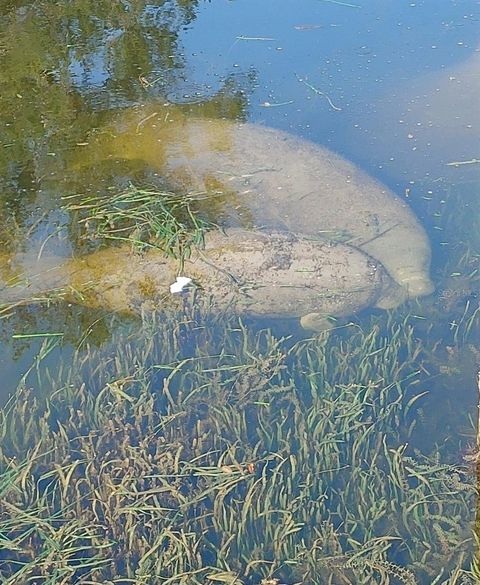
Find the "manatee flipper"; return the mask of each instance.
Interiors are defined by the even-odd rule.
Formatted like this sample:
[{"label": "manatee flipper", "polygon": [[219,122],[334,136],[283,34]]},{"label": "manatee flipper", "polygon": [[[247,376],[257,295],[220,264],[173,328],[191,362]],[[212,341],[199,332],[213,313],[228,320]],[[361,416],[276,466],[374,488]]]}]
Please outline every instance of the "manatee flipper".
[{"label": "manatee flipper", "polygon": [[328,318],[323,314],[314,312],[305,315],[300,318],[300,323],[303,328],[308,330],[312,330],[320,333],[327,330],[331,328],[332,325]]},{"label": "manatee flipper", "polygon": [[377,300],[374,305],[376,308],[385,309],[383,310],[393,309],[401,305],[407,300],[408,296],[406,289],[398,285],[395,281],[391,280],[390,284],[382,289],[381,295]]}]

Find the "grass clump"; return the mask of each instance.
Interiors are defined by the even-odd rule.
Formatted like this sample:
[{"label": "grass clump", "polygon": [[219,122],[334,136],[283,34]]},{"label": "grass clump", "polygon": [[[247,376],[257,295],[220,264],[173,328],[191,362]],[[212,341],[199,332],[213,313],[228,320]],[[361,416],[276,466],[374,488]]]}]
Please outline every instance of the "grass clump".
[{"label": "grass clump", "polygon": [[253,333],[236,320],[213,325],[192,314],[177,324],[164,315],[146,321],[141,339],[116,338],[112,351],[89,350],[76,355],[71,365],[53,374],[40,364],[37,369],[39,390],[51,389],[46,401],[21,387],[1,416],[0,574],[4,583],[83,583],[200,584],[223,583],[252,585],[350,583],[360,584],[475,583],[469,568],[474,543],[468,525],[474,513],[475,487],[465,469],[424,457],[407,446],[415,421],[415,406],[426,389],[422,350],[416,345],[414,328],[391,325],[387,332],[354,330],[299,342],[275,338],[267,331]]},{"label": "grass clump", "polygon": [[90,242],[103,243],[108,241],[129,243],[140,249],[152,247],[161,249],[165,254],[181,262],[189,256],[193,247],[202,247],[204,243],[204,234],[215,225],[203,218],[195,207],[195,199],[185,194],[179,195],[166,191],[140,189],[133,186],[121,193],[110,193],[106,195],[78,196],[66,198],[64,207],[68,212],[78,214],[79,218],[78,224],[81,230],[81,238]]}]

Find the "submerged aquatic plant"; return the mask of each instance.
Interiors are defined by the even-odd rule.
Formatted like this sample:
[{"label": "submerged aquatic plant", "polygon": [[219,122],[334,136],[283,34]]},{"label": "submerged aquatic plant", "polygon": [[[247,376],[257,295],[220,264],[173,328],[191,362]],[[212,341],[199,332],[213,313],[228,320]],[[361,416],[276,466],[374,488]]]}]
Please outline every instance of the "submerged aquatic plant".
[{"label": "submerged aquatic plant", "polygon": [[77,353],[72,364],[53,373],[38,363],[36,393],[21,386],[0,418],[0,574],[4,583],[225,583],[234,584],[353,583],[357,584],[474,583],[469,567],[474,544],[468,526],[474,512],[475,486],[463,469],[418,454],[407,445],[415,420],[415,406],[426,390],[422,351],[411,326],[389,324],[388,331],[352,329],[303,341],[274,338],[269,331],[253,332],[237,321],[211,323],[188,311],[180,323],[166,313],[146,320],[140,337],[115,339],[112,351],[90,350]]},{"label": "submerged aquatic plant", "polygon": [[138,248],[155,247],[161,249],[165,254],[178,260],[182,263],[184,259],[189,257],[192,247],[203,245],[205,232],[213,227],[213,224],[202,217],[195,209],[195,199],[185,194],[180,195],[165,191],[141,189],[132,186],[125,191],[101,196],[76,196],[65,198],[65,210],[79,214],[79,225],[83,226],[82,239],[99,243],[107,241],[128,242]]},{"label": "submerged aquatic plant", "polygon": [[478,332],[480,325],[480,276],[479,201],[480,184],[478,180],[473,182],[457,182],[453,185],[445,180],[436,182],[434,193],[426,186],[418,186],[417,199],[423,203],[425,215],[429,217],[432,225],[431,236],[433,241],[434,257],[433,264],[437,289],[435,295],[429,299],[423,299],[420,304],[422,310],[430,317],[429,321],[434,332],[433,337],[447,339],[449,344],[462,345],[469,342],[478,343]]}]

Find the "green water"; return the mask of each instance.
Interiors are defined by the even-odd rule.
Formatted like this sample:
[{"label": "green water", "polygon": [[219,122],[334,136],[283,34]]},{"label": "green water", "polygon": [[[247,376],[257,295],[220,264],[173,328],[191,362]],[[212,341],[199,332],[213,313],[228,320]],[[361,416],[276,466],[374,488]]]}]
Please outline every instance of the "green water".
[{"label": "green water", "polygon": [[[47,302],[36,299],[2,310],[0,325],[0,403],[5,404],[0,464],[10,479],[0,482],[0,528],[9,537],[0,541],[0,575],[5,583],[273,583],[439,583],[474,583],[475,462],[467,457],[476,444],[479,354],[480,156],[478,73],[480,63],[477,2],[293,1],[242,1],[76,2],[4,2],[0,7],[0,216],[3,282],[33,280],[35,274],[18,268],[18,258],[76,258],[95,249],[68,203],[73,195],[105,197],[133,184],[158,190],[166,186],[160,169],[139,159],[121,160],[87,150],[125,112],[141,104],[173,107],[184,116],[248,121],[283,130],[334,150],[404,197],[426,229],[432,245],[435,293],[388,312],[371,309],[339,321],[331,334],[312,339],[293,321],[220,318],[210,311],[138,317],[120,315],[75,300]],[[210,221],[225,221],[233,207],[219,203],[201,208]],[[17,520],[21,508],[28,509],[36,521]],[[62,517],[73,538],[61,534]],[[101,559],[94,571],[84,559]]]}]

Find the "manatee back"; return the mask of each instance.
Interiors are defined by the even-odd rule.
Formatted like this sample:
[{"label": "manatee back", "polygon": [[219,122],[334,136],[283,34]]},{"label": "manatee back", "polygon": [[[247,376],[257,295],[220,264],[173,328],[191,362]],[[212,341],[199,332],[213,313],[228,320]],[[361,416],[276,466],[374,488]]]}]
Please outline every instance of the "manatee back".
[{"label": "manatee back", "polygon": [[339,316],[352,314],[368,306],[375,304],[390,283],[390,279],[383,269],[369,257],[353,247],[316,240],[310,240],[290,233],[272,232],[264,233],[234,229],[225,234],[218,232],[209,233],[205,253],[193,258],[186,267],[202,278],[202,288],[222,305],[233,305],[238,313],[277,317],[301,317],[310,313]]}]

